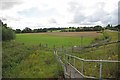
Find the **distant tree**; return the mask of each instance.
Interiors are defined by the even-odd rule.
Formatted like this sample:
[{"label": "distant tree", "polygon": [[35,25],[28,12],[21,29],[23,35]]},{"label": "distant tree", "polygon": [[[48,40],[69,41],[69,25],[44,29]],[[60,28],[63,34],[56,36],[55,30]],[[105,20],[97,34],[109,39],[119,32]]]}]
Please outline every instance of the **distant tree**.
[{"label": "distant tree", "polygon": [[77,32],[80,32],[80,30],[81,32],[80,27],[78,27],[74,30]]},{"label": "distant tree", "polygon": [[69,27],[70,30],[72,27]]},{"label": "distant tree", "polygon": [[21,30],[20,29],[16,29],[15,32],[17,33],[21,33]]},{"label": "distant tree", "polygon": [[33,32],[33,33],[37,33],[38,31],[38,29],[34,29]]},{"label": "distant tree", "polygon": [[112,26],[109,24],[106,26],[106,29],[111,29]]},{"label": "distant tree", "polygon": [[95,26],[94,27],[94,31],[101,31],[102,30],[102,26],[98,25],[97,25]]},{"label": "distant tree", "polygon": [[75,29],[75,27],[72,27],[72,29]]},{"label": "distant tree", "polygon": [[118,25],[114,27],[117,29],[120,29],[120,25]]},{"label": "distant tree", "polygon": [[31,33],[32,31],[33,30],[27,27],[21,31],[23,32],[21,33]]},{"label": "distant tree", "polygon": [[42,32],[47,32],[47,28],[43,28]]}]

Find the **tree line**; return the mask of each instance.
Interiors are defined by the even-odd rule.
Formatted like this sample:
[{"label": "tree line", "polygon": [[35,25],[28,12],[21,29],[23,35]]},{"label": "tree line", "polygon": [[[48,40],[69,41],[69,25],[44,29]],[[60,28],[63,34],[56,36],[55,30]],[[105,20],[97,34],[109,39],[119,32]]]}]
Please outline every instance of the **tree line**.
[{"label": "tree line", "polygon": [[106,29],[118,31],[120,31],[120,24],[115,26],[113,26],[109,24],[104,28]]},{"label": "tree line", "polygon": [[114,30],[118,30],[120,28],[119,25],[115,26],[113,26],[109,24],[105,27],[101,27],[103,26],[98,25],[91,27],[73,27],[59,28],[61,27],[55,28],[45,28],[33,29],[33,30],[28,27],[26,27],[26,28],[22,30],[20,29],[16,29],[15,32],[18,33],[34,33],[47,32],[52,32],[56,31],[63,32],[76,32],[89,31],[100,31],[105,29]]},{"label": "tree line", "polygon": [[63,28],[57,27],[59,28],[44,28],[34,29],[32,30],[31,28],[27,27],[26,28],[22,30],[20,29],[16,29],[15,32],[18,33],[33,33],[46,32],[51,32],[59,30],[57,31],[62,32],[75,32],[88,31],[99,31],[103,30],[102,26],[96,25],[98,26],[90,27],[76,27],[78,28],[74,27]]},{"label": "tree line", "polygon": [[0,42],[1,40],[4,41],[15,39],[15,32],[13,31],[14,30],[8,27],[7,28],[7,24],[4,24],[0,19],[0,33],[1,35],[0,36],[3,36],[0,38]]}]

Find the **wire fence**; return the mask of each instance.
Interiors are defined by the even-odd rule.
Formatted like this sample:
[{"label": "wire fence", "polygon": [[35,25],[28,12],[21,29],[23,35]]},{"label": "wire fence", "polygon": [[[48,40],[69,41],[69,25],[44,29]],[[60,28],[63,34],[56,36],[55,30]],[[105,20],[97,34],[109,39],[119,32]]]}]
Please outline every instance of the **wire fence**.
[{"label": "wire fence", "polygon": [[[66,70],[65,68],[66,64],[68,64],[77,72],[83,77],[86,78],[101,79],[112,78],[116,78],[119,70],[118,69],[118,65],[120,62],[120,61],[108,60],[90,60],[82,59],[78,57],[68,54],[77,51],[77,48],[81,49],[79,51],[83,52],[83,53],[91,51],[93,51],[93,47],[94,49],[94,50],[99,48],[97,47],[102,47],[100,46],[104,47],[108,45],[115,44],[116,42],[116,44],[120,42],[120,41],[115,41],[113,42],[107,42],[103,44],[99,44],[92,46],[94,45],[81,47],[79,46],[80,47],[75,46],[70,48],[64,48],[64,46],[61,46],[61,48],[56,47],[55,45],[51,48],[49,48],[48,44],[41,44],[40,42],[39,46],[42,47],[47,48],[49,50],[53,50],[55,55],[58,62],[61,63],[62,66],[64,70]],[[64,73],[65,75],[69,75],[70,78],[71,76],[71,74],[73,73]]]},{"label": "wire fence", "polygon": [[[70,65],[71,67],[72,65],[72,68],[76,71],[82,76],[85,78],[101,79],[110,78],[116,78],[116,76],[118,69],[118,63],[120,63],[120,61],[110,60],[88,60],[77,57],[69,54],[65,54],[61,56],[61,54],[59,52],[55,51],[54,54],[56,54],[58,58],[56,58],[60,60],[57,60],[61,62],[59,63],[62,63],[63,68],[66,64],[66,63]],[[69,74],[71,74],[70,72]]]},{"label": "wire fence", "polygon": [[[64,64],[65,67],[67,63],[68,64],[76,71],[85,78],[101,79],[105,78],[103,79],[113,78],[117,78],[118,76],[117,74],[119,73],[118,66],[120,63],[120,61],[114,60],[93,60],[83,59],[69,54],[72,53],[72,49],[72,48],[70,49],[71,51],[68,52],[68,49],[60,48],[61,49],[56,49],[55,51],[60,60],[61,60],[62,64]],[[118,44],[120,41],[116,41],[112,42],[108,42],[105,44],[104,45],[100,45],[100,46],[105,47],[105,45],[108,46],[106,45],[116,44],[114,43]],[[89,48],[87,48],[85,46],[84,50],[87,49],[86,50],[88,49],[92,50]],[[67,72],[66,74],[68,75],[68,74]],[[72,73],[69,73],[69,75],[70,74]],[[95,45],[94,47],[96,47]],[[75,50],[74,48],[73,50]]]}]

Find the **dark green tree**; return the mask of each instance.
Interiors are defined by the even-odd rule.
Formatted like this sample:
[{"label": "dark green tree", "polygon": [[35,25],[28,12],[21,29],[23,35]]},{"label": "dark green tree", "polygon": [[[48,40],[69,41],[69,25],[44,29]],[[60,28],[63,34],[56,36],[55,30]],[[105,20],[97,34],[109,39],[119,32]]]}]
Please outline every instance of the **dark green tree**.
[{"label": "dark green tree", "polygon": [[16,29],[15,32],[17,33],[21,33],[21,30],[20,29]]},{"label": "dark green tree", "polygon": [[31,33],[32,31],[33,30],[27,27],[21,31],[23,32],[21,33]]}]

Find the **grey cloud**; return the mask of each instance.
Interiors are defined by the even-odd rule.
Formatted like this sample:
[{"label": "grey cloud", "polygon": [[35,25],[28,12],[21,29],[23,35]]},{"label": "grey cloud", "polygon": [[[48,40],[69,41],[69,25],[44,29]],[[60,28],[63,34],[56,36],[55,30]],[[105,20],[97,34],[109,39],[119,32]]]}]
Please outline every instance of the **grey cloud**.
[{"label": "grey cloud", "polygon": [[[85,8],[81,5],[77,6],[78,7],[74,6],[78,3],[72,3],[68,4],[70,5],[70,10],[73,11],[74,16],[73,17],[73,21],[72,19],[71,23],[82,24],[86,24],[84,25],[88,24],[92,24],[90,25],[95,24],[98,22],[102,22],[101,23],[106,25],[106,24],[110,23],[111,24],[115,24],[113,25],[117,24],[117,12],[118,14],[117,10],[115,10],[111,13],[109,13],[104,10],[104,6],[107,5],[103,2],[99,2],[92,7],[94,9],[94,13],[91,15],[86,17],[83,12],[85,11],[83,10],[87,8]],[[89,15],[89,12],[88,13]]]},{"label": "grey cloud", "polygon": [[91,22],[95,22],[105,19],[103,18],[109,15],[109,14],[105,12],[103,8],[96,8],[94,13],[92,14],[94,15],[88,16],[88,21]]},{"label": "grey cloud", "polygon": [[78,24],[82,22],[85,18],[85,17],[82,13],[79,12],[75,13],[72,23],[73,22],[74,23],[78,23]]},{"label": "grey cloud", "polygon": [[7,21],[7,19],[3,17],[0,17],[0,20],[5,21]]},{"label": "grey cloud", "polygon": [[48,22],[52,23],[56,23],[58,22],[54,19],[52,19]]},{"label": "grey cloud", "polygon": [[120,24],[120,0],[118,3],[118,24]]},{"label": "grey cloud", "polygon": [[[108,17],[109,15],[104,9],[105,3],[103,2],[99,2],[98,4],[97,2],[95,6],[97,7],[94,7],[94,13],[91,15],[87,17],[86,21],[92,23],[90,24],[95,24],[95,23],[100,21],[103,22],[103,21],[106,22],[108,22],[106,21],[110,18]],[[89,13],[88,12],[88,14],[89,14]]]},{"label": "grey cloud", "polygon": [[12,21],[10,20],[15,21],[20,21],[21,19],[22,18],[17,18],[9,16],[3,16],[5,17],[0,17],[1,20],[4,21]]},{"label": "grey cloud", "polygon": [[84,7],[82,5],[78,4],[78,2],[73,1],[68,3],[69,7],[68,10],[70,13],[73,13],[73,20],[70,22],[68,23],[75,23],[79,24],[86,18],[82,11],[84,10]]},{"label": "grey cloud", "polygon": [[118,23],[118,16],[119,18],[118,13],[118,9],[115,9],[111,15],[112,15],[111,18],[112,16],[111,21],[111,23],[115,25],[119,24]]},{"label": "grey cloud", "polygon": [[32,8],[21,10],[23,11],[18,11],[18,13],[17,11],[18,15],[26,17],[37,17],[35,16],[39,17],[43,17],[52,16],[54,15],[54,16],[58,14],[58,12],[53,8],[49,8],[42,10],[40,10],[40,9],[36,7],[32,7]]},{"label": "grey cloud", "polygon": [[70,2],[69,1],[68,6],[69,4],[68,11],[73,12],[77,10],[79,6],[79,8],[80,8],[78,3],[76,2]]},{"label": "grey cloud", "polygon": [[22,4],[22,1],[20,0],[0,0],[0,5],[1,3],[0,9],[4,10],[9,9],[15,6],[16,5]]}]

